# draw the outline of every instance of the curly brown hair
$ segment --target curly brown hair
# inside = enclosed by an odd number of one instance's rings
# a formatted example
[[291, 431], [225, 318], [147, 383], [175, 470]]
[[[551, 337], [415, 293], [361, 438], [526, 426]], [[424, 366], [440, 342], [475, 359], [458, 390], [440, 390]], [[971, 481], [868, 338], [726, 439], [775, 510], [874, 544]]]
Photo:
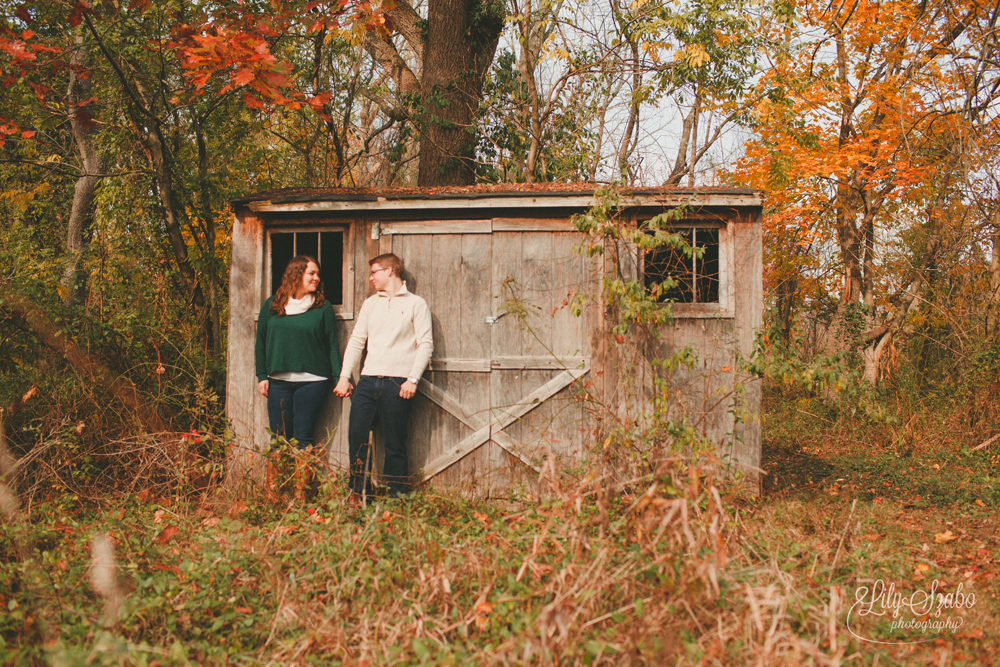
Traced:
[[[318, 261], [307, 255], [299, 255], [290, 260], [283, 274], [281, 283], [271, 303], [271, 313], [278, 315], [284, 315], [286, 306], [290, 297], [293, 297], [297, 290], [302, 284], [303, 276], [309, 264], [312, 263], [319, 267]], [[314, 294], [314, 302], [310, 309], [315, 309], [325, 304], [322, 281]]]

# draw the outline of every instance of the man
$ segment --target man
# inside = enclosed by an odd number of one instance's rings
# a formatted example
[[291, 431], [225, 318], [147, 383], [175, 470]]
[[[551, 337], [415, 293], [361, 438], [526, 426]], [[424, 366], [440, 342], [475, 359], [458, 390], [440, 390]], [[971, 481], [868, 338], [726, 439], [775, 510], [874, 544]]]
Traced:
[[[404, 267], [400, 258], [390, 253], [371, 258], [369, 278], [377, 293], [364, 301], [346, 349], [339, 380], [333, 393], [343, 398], [353, 393], [348, 430], [351, 492], [356, 498], [371, 494], [369, 479], [373, 455], [369, 443], [369, 434], [377, 415], [382, 429], [385, 445], [383, 478], [390, 496], [397, 496], [408, 491], [407, 426], [413, 396], [431, 357], [433, 346], [431, 313], [424, 299], [409, 292], [403, 279]], [[367, 355], [357, 387], [352, 389], [350, 378], [358, 366], [367, 345]]]

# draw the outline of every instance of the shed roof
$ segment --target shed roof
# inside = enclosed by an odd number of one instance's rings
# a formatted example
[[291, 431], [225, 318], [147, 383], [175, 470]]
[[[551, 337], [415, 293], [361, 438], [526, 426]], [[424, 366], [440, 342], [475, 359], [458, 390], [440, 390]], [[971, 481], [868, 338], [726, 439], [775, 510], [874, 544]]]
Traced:
[[[369, 210], [373, 209], [392, 210], [419, 208], [439, 209], [470, 206], [501, 206], [513, 208], [590, 207], [594, 202], [594, 193], [600, 186], [590, 183], [550, 183], [532, 184], [521, 183], [492, 185], [390, 188], [292, 188], [245, 195], [231, 200], [232, 207], [247, 206], [253, 211], [272, 212]], [[624, 188], [619, 190], [623, 206], [670, 206], [687, 205], [710, 206], [761, 206], [762, 192], [752, 189], [715, 187], [705, 188], [657, 187], [653, 188]]]

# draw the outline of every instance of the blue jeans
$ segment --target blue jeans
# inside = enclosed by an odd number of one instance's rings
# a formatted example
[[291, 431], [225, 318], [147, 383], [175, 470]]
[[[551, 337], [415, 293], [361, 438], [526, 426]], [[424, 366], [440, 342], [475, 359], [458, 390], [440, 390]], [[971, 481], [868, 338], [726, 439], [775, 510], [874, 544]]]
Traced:
[[270, 430], [274, 435], [296, 440], [300, 449], [314, 445], [314, 433], [319, 412], [326, 394], [327, 380], [304, 382], [291, 382], [271, 378], [269, 382], [267, 405]]
[[406, 443], [409, 417], [412, 399], [403, 399], [399, 394], [400, 387], [407, 379], [381, 376], [362, 376], [353, 394], [350, 413], [348, 436], [351, 488], [355, 493], [370, 492], [369, 480], [373, 456], [368, 438], [377, 415], [385, 444], [384, 470], [382, 475], [391, 496], [408, 491], [409, 477]]

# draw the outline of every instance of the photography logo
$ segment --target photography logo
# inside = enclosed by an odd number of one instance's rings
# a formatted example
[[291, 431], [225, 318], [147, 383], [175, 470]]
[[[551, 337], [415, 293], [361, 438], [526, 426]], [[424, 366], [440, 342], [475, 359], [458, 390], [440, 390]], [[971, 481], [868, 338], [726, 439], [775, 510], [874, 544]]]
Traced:
[[898, 590], [893, 583], [886, 585], [880, 578], [871, 586], [859, 586], [855, 592], [855, 600], [847, 615], [847, 629], [857, 638], [864, 641], [882, 644], [914, 644], [934, 641], [940, 637], [957, 632], [965, 623], [963, 613], [973, 607], [976, 602], [975, 593], [965, 593], [961, 582], [953, 592], [941, 591], [938, 580], [933, 580], [928, 589], [909, 592]]

